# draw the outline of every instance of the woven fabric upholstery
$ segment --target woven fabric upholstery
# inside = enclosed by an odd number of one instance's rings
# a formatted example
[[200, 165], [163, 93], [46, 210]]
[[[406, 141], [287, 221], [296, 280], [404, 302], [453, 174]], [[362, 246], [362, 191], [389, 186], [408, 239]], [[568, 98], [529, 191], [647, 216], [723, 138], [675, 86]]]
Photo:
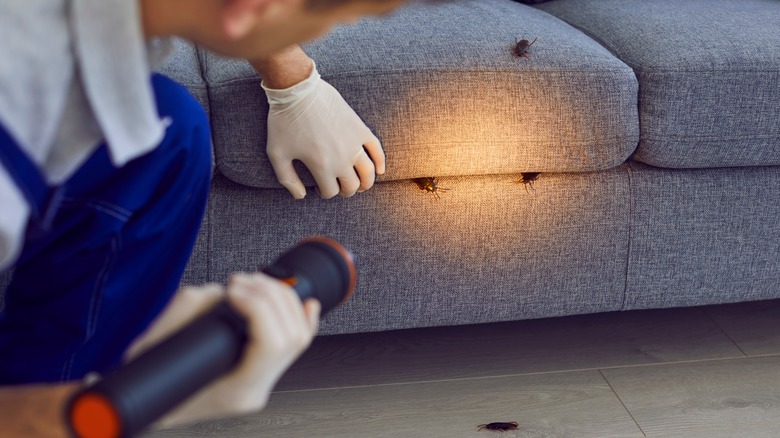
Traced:
[[[501, 174], [522, 171], [583, 171], [610, 168], [619, 164], [634, 151], [638, 141], [637, 84], [632, 70], [594, 41], [554, 17], [528, 6], [503, 0], [445, 2], [439, 5], [413, 4], [383, 19], [365, 19], [356, 24], [335, 29], [326, 38], [303, 47], [317, 63], [322, 77], [336, 87], [354, 109], [382, 140], [389, 161], [384, 181], [435, 175]], [[279, 187], [265, 152], [267, 105], [258, 77], [248, 63], [205, 54], [203, 66], [210, 93], [217, 164], [219, 171], [236, 182], [255, 187]], [[516, 38], [536, 39], [528, 58], [518, 58], [510, 54]], [[306, 172], [301, 172], [307, 186], [314, 182]]]
[[380, 182], [370, 191], [348, 199], [323, 200], [314, 196], [296, 202], [285, 190], [248, 188], [218, 175], [212, 192], [209, 225], [200, 231], [210, 242], [207, 280], [223, 282], [232, 271], [254, 270], [271, 262], [283, 251], [306, 236], [321, 234], [332, 236], [354, 252], [358, 273], [358, 284], [354, 298], [324, 319], [320, 334], [329, 334], [500, 321], [615, 310], [623, 304], [628, 233], [627, 174], [622, 167], [604, 172], [569, 174], [542, 174], [532, 190], [514, 183], [515, 175], [441, 178], [440, 187], [451, 189], [438, 201], [409, 181]]
[[634, 159], [656, 166], [676, 168], [697, 168], [780, 164], [780, 2], [772, 0], [558, 0], [537, 6], [583, 30], [635, 69], [640, 85], [641, 141]]
[[297, 202], [280, 189], [253, 189], [216, 176], [206, 225], [201, 230], [202, 245], [196, 249], [196, 258], [208, 259], [189, 272], [188, 283], [224, 282], [231, 272], [253, 270], [272, 262], [282, 251], [307, 236], [318, 234], [331, 235], [356, 253], [359, 286], [353, 299], [323, 320], [321, 335], [514, 320], [606, 311], [685, 306], [780, 298], [780, 228], [777, 195], [780, 191], [780, 167], [754, 167], [699, 170], [661, 169], [633, 162], [609, 171], [589, 173], [542, 174], [533, 190], [514, 184], [511, 176], [442, 177], [439, 185], [450, 189], [438, 202], [408, 181], [380, 183], [370, 192], [348, 199], [323, 200], [313, 196]]
[[632, 225], [627, 286], [626, 309], [674, 307], [780, 298], [780, 204], [777, 197], [780, 192], [780, 167], [752, 167], [698, 170], [680, 170], [660, 169], [632, 162], [630, 170]]
[[202, 76], [201, 67], [196, 48], [189, 42], [179, 39], [174, 39], [173, 44], [174, 48], [172, 52], [162, 65], [158, 66], [157, 71], [169, 77], [178, 83], [186, 87], [191, 94], [199, 101], [208, 115], [210, 111], [206, 83]]

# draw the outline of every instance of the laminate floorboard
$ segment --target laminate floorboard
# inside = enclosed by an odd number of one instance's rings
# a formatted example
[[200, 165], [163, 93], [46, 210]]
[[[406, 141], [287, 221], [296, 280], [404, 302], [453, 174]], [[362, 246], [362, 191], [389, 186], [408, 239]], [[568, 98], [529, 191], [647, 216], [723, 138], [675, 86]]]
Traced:
[[598, 371], [577, 372], [443, 381], [436, 382], [274, 393], [267, 409], [260, 413], [228, 420], [206, 421], [189, 428], [156, 433], [154, 438], [221, 437], [249, 438], [254, 437], [421, 437], [440, 438], [493, 436], [493, 431], [478, 431], [478, 426], [483, 423], [516, 421], [519, 425], [518, 430], [500, 433], [500, 437], [642, 437], [642, 434]]
[[418, 329], [376, 333], [320, 337], [287, 373], [277, 386], [278, 390], [308, 389], [433, 380], [600, 368], [605, 367], [745, 356], [701, 309], [689, 308], [608, 313], [480, 325]]
[[603, 374], [641, 428], [648, 437], [746, 437], [755, 438], [780, 436], [780, 356], [764, 357], [709, 361], [705, 362], [620, 368], [604, 370]]
[[780, 300], [770, 300], [708, 307], [704, 309], [736, 344], [749, 356], [771, 354], [780, 354]]
[[[268, 406], [260, 413], [232, 418], [204, 421], [184, 427], [148, 433], [143, 438], [356, 437], [623, 437], [715, 437], [780, 437], [780, 353], [775, 354], [777, 326], [775, 317], [780, 300], [700, 308], [621, 312], [518, 322], [320, 337], [277, 386]], [[480, 423], [518, 421], [519, 429], [507, 432], [476, 431]]]

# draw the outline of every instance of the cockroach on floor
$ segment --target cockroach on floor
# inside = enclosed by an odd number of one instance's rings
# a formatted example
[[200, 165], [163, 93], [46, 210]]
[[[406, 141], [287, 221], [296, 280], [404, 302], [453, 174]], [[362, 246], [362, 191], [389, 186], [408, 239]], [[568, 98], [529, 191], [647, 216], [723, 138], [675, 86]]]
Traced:
[[521, 184], [525, 185], [526, 192], [528, 192], [528, 187], [530, 186], [532, 190], [536, 191], [534, 187], [534, 182], [537, 181], [541, 174], [540, 172], [528, 172], [524, 173], [521, 173], [521, 179], [514, 183]]
[[425, 177], [421, 178], [417, 178], [411, 179], [418, 187], [421, 190], [432, 193], [436, 198], [438, 200], [440, 200], [439, 192], [445, 192], [449, 190], [449, 189], [439, 187], [435, 177]]
[[495, 422], [484, 424], [478, 425], [478, 432], [484, 429], [498, 431], [502, 431], [517, 430], [519, 426], [518, 422], [511, 421], [513, 422]]
[[516, 37], [516, 42], [512, 52], [515, 57], [522, 58], [522, 57], [529, 58], [528, 53], [529, 55], [528, 49], [537, 41], [538, 37], [536, 37], [533, 41], [529, 42], [530, 41], [526, 39], [518, 40]]

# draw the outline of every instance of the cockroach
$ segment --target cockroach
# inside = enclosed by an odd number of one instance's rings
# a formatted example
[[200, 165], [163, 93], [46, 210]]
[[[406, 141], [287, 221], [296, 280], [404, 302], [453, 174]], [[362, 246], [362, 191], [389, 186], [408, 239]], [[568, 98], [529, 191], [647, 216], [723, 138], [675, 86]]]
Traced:
[[541, 174], [540, 172], [527, 172], [525, 173], [521, 173], [521, 179], [514, 183], [520, 184], [524, 184], [527, 192], [528, 192], [528, 187], [530, 186], [532, 190], [536, 191], [534, 187], [534, 182], [537, 181]]
[[440, 200], [439, 192], [445, 192], [449, 190], [449, 189], [439, 187], [435, 177], [425, 177], [421, 178], [417, 178], [411, 179], [421, 190], [432, 193], [436, 198], [438, 200]]
[[533, 41], [529, 42], [529, 40], [525, 39], [519, 40], [515, 37], [516, 41], [513, 51], [513, 55], [519, 58], [523, 57], [528, 58], [528, 53], [529, 55], [528, 49], [537, 41], [538, 37], [536, 37]]
[[513, 422], [495, 422], [484, 424], [478, 425], [478, 432], [484, 429], [498, 431], [502, 431], [517, 430], [519, 426], [518, 422], [511, 421]]

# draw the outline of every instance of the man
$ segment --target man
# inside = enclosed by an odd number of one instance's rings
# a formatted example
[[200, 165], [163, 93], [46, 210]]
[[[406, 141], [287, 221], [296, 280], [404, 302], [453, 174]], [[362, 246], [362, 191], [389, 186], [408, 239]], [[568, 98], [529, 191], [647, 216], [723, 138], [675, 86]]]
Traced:
[[[280, 180], [297, 199], [306, 195], [290, 164], [298, 158], [313, 172], [322, 196], [348, 196], [372, 186], [375, 172], [384, 172], [384, 156], [378, 141], [330, 87], [321, 81], [312, 62], [293, 44], [318, 36], [337, 23], [349, 22], [363, 15], [384, 14], [403, 2], [399, 0], [8, 0], [0, 5], [0, 133], [0, 268], [16, 267], [0, 320], [0, 383], [20, 385], [0, 389], [2, 433], [11, 436], [64, 436], [65, 426], [61, 420], [63, 402], [80, 384], [72, 382], [93, 371], [102, 372], [118, 365], [124, 352], [170, 301], [192, 248], [208, 194], [210, 163], [208, 123], [202, 111], [182, 87], [159, 75], [150, 76], [151, 66], [164, 53], [165, 42], [158, 39], [177, 35], [224, 55], [249, 59], [261, 74], [272, 107], [279, 104], [281, 115], [270, 112], [268, 153]], [[251, 335], [245, 358], [234, 372], [209, 386], [164, 420], [164, 424], [210, 416], [241, 413], [262, 408], [277, 378], [312, 340], [319, 315], [318, 303], [310, 301], [301, 306], [291, 288], [261, 274], [236, 274], [225, 288], [215, 285], [183, 289], [132, 351], [139, 351], [172, 331], [225, 296], [248, 321]], [[290, 140], [290, 130], [302, 130], [282, 115], [297, 111], [307, 121], [306, 109], [324, 105], [340, 107], [337, 119], [348, 135], [305, 147], [306, 136]], [[42, 386], [21, 386], [36, 382], [50, 382]]]

